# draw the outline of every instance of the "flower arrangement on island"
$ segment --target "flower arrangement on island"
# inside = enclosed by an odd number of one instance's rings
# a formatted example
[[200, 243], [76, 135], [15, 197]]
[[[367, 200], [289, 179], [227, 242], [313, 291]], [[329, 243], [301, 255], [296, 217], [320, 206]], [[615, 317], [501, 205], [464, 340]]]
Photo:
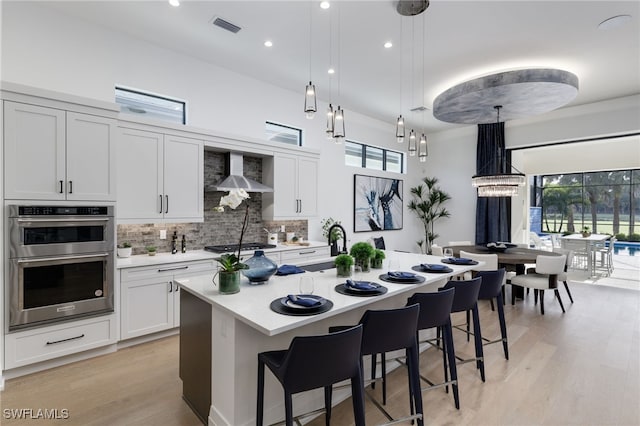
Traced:
[[[217, 260], [224, 272], [233, 272], [248, 268], [247, 264], [241, 263], [240, 254], [243, 238], [248, 225], [249, 205], [245, 203], [246, 208], [244, 217], [241, 228], [240, 237], [237, 255], [236, 253], [224, 254]], [[234, 189], [229, 191], [229, 193], [221, 198], [218, 206], [213, 208], [214, 211], [219, 212], [224, 212], [226, 207], [234, 210], [241, 205], [244, 200], [250, 198], [249, 194], [243, 189]]]

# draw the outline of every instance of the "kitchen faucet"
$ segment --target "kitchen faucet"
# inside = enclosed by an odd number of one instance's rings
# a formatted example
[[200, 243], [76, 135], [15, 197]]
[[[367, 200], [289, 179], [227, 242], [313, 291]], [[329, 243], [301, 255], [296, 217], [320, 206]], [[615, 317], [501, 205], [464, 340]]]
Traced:
[[[346, 232], [344, 228], [339, 224], [333, 224], [328, 231], [328, 242], [331, 247], [331, 256], [335, 256], [339, 254], [347, 254], [346, 236]], [[331, 233], [334, 228], [339, 228], [342, 234], [343, 244], [342, 250], [339, 253], [337, 250], [337, 243], [334, 248], [331, 239]]]

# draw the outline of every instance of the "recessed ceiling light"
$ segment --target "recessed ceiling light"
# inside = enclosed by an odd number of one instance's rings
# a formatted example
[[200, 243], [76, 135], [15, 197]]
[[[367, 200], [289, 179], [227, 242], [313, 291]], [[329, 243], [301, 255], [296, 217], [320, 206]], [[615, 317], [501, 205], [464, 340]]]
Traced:
[[320, 7], [323, 9], [328, 9], [330, 6], [330, 2], [328, 1], [323, 1], [320, 3]]
[[384, 47], [387, 48], [387, 49], [392, 47], [393, 46], [392, 42], [388, 41], [384, 43]]
[[273, 44], [270, 40], [266, 40], [264, 43], [264, 46], [268, 47], [272, 47], [273, 45]]
[[598, 29], [607, 30], [617, 28], [622, 26], [625, 24], [631, 19], [631, 15], [618, 15], [609, 18], [603, 21], [598, 25]]
[[335, 72], [336, 71], [332, 68], [331, 67], [328, 71], [328, 74], [334, 74]]
[[180, 1], [178, 0], [169, 0], [169, 4], [174, 7], [178, 7], [180, 5]]

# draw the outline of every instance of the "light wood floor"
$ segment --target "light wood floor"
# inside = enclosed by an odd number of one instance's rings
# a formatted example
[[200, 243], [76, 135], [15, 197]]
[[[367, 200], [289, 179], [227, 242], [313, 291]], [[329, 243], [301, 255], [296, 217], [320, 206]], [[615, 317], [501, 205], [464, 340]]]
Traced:
[[[640, 291], [574, 283], [572, 289], [576, 303], [571, 305], [562, 289], [567, 313], [563, 315], [551, 295], [547, 295], [544, 316], [533, 306], [533, 297], [506, 308], [511, 360], [505, 361], [500, 344], [485, 346], [486, 382], [482, 383], [473, 363], [461, 365], [459, 370], [461, 409], [455, 410], [452, 396], [440, 388], [423, 393], [426, 425], [640, 425]], [[115, 353], [7, 381], [4, 392], [0, 393], [0, 424], [5, 425], [199, 425], [198, 420], [181, 398], [181, 383], [178, 377], [178, 336], [121, 350]], [[405, 369], [399, 368], [389, 375], [389, 408], [393, 415], [408, 412]], [[33, 420], [7, 420], [3, 410], [17, 408], [68, 409], [70, 419], [53, 421]], [[421, 356], [422, 373], [437, 379], [442, 375], [440, 354], [430, 349]], [[348, 399], [334, 410], [332, 425], [343, 426], [352, 425], [351, 403]], [[483, 335], [498, 336], [497, 320], [487, 305], [482, 305], [481, 312]], [[460, 332], [456, 332], [456, 353], [471, 354], [473, 349]], [[367, 425], [375, 425], [385, 420], [369, 402], [367, 408]], [[324, 425], [322, 416], [311, 425]]]

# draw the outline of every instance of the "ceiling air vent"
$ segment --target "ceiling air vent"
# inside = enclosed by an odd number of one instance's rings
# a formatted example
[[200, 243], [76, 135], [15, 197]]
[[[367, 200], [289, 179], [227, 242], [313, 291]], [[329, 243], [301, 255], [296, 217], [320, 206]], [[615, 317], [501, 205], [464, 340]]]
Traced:
[[216, 16], [213, 20], [213, 25], [217, 26], [233, 33], [236, 33], [241, 30], [241, 27], [235, 25], [221, 18], [217, 17]]

